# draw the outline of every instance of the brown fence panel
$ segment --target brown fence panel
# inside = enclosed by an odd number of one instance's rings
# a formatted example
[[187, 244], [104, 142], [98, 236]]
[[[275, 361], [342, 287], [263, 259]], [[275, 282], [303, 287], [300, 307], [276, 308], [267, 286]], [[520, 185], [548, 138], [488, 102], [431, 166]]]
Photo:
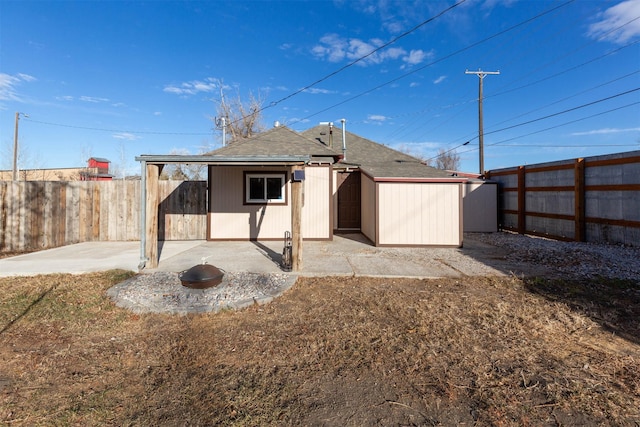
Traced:
[[[0, 181], [0, 251], [24, 251], [56, 247], [74, 243], [90, 241], [131, 241], [140, 239], [141, 181], [76, 181], [70, 182], [48, 181], [22, 181], [16, 182]], [[207, 194], [206, 181], [161, 181], [159, 185], [160, 197], [160, 236], [167, 240], [195, 240], [206, 239], [206, 224]]]
[[640, 151], [516, 167], [489, 171], [488, 178], [499, 183], [499, 223], [501, 228], [525, 234], [540, 235], [556, 239], [633, 245], [640, 246]]

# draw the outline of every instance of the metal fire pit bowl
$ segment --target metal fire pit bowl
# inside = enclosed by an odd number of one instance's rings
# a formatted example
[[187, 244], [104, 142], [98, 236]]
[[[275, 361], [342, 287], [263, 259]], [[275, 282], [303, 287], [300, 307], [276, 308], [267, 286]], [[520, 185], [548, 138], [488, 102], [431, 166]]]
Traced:
[[216, 286], [222, 282], [224, 274], [221, 270], [212, 265], [206, 264], [200, 264], [180, 273], [179, 277], [183, 286], [194, 289], [203, 289]]

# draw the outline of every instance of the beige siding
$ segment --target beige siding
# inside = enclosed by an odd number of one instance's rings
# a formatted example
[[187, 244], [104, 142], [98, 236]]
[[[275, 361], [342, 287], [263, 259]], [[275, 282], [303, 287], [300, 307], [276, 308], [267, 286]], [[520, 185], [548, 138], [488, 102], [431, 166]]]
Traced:
[[374, 243], [376, 242], [376, 190], [375, 192], [376, 185], [372, 179], [361, 173], [361, 232]]
[[305, 167], [304, 200], [302, 215], [303, 238], [316, 239], [329, 239], [331, 230], [331, 203], [330, 195], [332, 187], [331, 180], [333, 175], [330, 167], [327, 166]]
[[378, 206], [379, 211], [378, 224], [378, 245], [422, 245], [455, 246], [461, 245], [461, 232], [460, 228], [461, 202], [460, 184], [436, 183], [378, 183]]
[[463, 223], [465, 232], [497, 232], [497, 183], [473, 182], [469, 182], [463, 185]]
[[[290, 170], [281, 168], [260, 168], [219, 166], [212, 168], [211, 187], [210, 239], [283, 239], [285, 231], [291, 231], [291, 222], [290, 183], [286, 183], [287, 205], [244, 205], [244, 171], [259, 172], [286, 171], [288, 181], [290, 177]], [[303, 217], [303, 237], [307, 238], [330, 239], [330, 169], [325, 167], [306, 167], [305, 178]]]

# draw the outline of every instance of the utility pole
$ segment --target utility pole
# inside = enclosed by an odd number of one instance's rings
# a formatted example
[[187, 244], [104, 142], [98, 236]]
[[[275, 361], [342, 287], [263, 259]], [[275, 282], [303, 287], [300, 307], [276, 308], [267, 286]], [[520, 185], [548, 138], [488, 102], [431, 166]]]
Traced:
[[479, 69], [478, 71], [470, 71], [466, 70], [464, 74], [476, 74], [479, 78], [479, 94], [478, 98], [479, 114], [479, 129], [478, 133], [479, 141], [479, 173], [484, 176], [484, 143], [483, 138], [484, 134], [483, 129], [483, 80], [486, 75], [499, 75], [500, 71], [490, 72], [483, 71]]
[[30, 117], [26, 114], [17, 112], [16, 111], [15, 116], [14, 140], [13, 160], [12, 179], [14, 182], [17, 181], [17, 168], [18, 146], [18, 131], [19, 117], [21, 113], [26, 118]]

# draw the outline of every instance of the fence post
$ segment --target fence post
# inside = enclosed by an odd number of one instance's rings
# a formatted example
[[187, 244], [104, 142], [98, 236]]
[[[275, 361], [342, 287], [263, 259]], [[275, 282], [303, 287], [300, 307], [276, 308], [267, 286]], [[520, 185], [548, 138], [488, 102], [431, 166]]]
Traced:
[[525, 177], [526, 175], [525, 166], [518, 166], [518, 187], [517, 191], [518, 197], [518, 234], [526, 234], [526, 186]]
[[579, 158], [575, 160], [574, 173], [574, 177], [575, 187], [574, 191], [575, 229], [575, 234], [574, 241], [583, 242], [586, 240], [585, 205], [585, 162], [583, 158]]

